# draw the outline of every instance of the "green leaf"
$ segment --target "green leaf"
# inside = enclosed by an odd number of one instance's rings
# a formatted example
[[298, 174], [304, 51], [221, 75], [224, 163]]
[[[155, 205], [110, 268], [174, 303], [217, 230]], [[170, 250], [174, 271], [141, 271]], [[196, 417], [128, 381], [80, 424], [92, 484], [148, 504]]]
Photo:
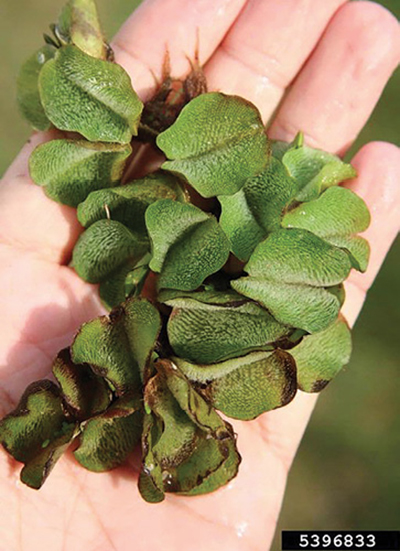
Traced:
[[119, 399], [105, 412], [90, 420], [86, 423], [80, 436], [80, 443], [73, 455], [82, 466], [91, 471], [98, 472], [108, 471], [121, 465], [136, 446], [140, 440], [142, 425], [142, 413], [139, 409], [139, 401]]
[[[168, 492], [182, 493], [188, 495], [195, 495], [212, 491], [225, 484], [236, 475], [240, 461], [240, 457], [236, 449], [235, 436], [231, 425], [223, 421], [215, 411], [192, 387], [186, 378], [173, 363], [167, 360], [158, 360], [156, 364], [156, 368], [160, 375], [166, 382], [168, 387], [175, 399], [186, 414], [198, 428], [196, 432], [196, 444], [191, 454], [179, 464], [166, 466], [162, 472], [164, 489]], [[157, 443], [153, 449], [156, 450]]]
[[295, 194], [295, 182], [289, 175], [283, 164], [272, 156], [270, 162], [261, 174], [247, 181], [241, 190], [234, 195], [218, 197], [222, 207], [220, 222], [221, 226], [231, 241], [231, 249], [235, 256], [241, 260], [247, 261], [258, 243], [264, 239], [269, 233], [278, 229], [285, 209]]
[[45, 380], [33, 383], [27, 387], [16, 409], [6, 416], [0, 423], [0, 441], [7, 451], [18, 461], [24, 463], [21, 475], [21, 481], [33, 488], [37, 489], [41, 487], [57, 461], [73, 439], [77, 423], [68, 421], [64, 411], [59, 389], [51, 381]]
[[100, 297], [105, 307], [110, 310], [126, 300], [127, 298], [139, 296], [144, 284], [149, 271], [148, 265], [151, 255], [148, 253], [138, 260], [129, 261], [107, 276], [107, 278], [100, 283], [99, 291]]
[[46, 62], [54, 57], [56, 50], [53, 46], [46, 44], [31, 56], [22, 66], [19, 73], [17, 83], [17, 99], [20, 111], [34, 129], [41, 131], [47, 130], [51, 127], [51, 123], [46, 115], [41, 102], [38, 85], [39, 75], [42, 68]]
[[334, 186], [347, 179], [354, 178], [357, 174], [354, 168], [349, 164], [345, 163], [337, 156], [318, 149], [314, 149], [303, 145], [297, 147], [292, 145], [282, 157], [282, 161], [296, 182], [298, 192], [295, 198], [299, 202], [314, 200], [327, 188]]
[[237, 96], [228, 96], [221, 93], [213, 92], [200, 95], [185, 106], [174, 124], [157, 137], [157, 145], [165, 154], [169, 160], [163, 164], [163, 168], [183, 175], [196, 190], [204, 197], [233, 194], [240, 190], [246, 180], [260, 173], [265, 167], [268, 161], [268, 143], [260, 114], [255, 106], [246, 100]]
[[225, 485], [237, 475], [241, 459], [236, 447], [234, 439], [229, 438], [224, 442], [218, 442], [214, 439], [209, 439], [204, 432], [200, 441], [197, 446], [196, 451], [181, 465], [176, 469], [175, 480], [171, 477], [167, 479], [170, 490], [183, 495], [200, 495], [212, 492]]
[[351, 265], [346, 253], [330, 245], [320, 238], [305, 230], [299, 229], [283, 229], [273, 233], [258, 246], [244, 269], [252, 276], [292, 284], [299, 284], [323, 287], [340, 284], [349, 274]]
[[247, 301], [243, 296], [230, 289], [220, 291], [210, 288], [198, 289], [200, 290], [190, 291], [183, 291], [172, 289], [164, 289], [159, 292], [158, 297], [158, 301], [172, 306], [175, 304], [175, 299], [187, 298], [195, 300], [202, 303], [209, 304], [232, 306], [237, 306]]
[[89, 56], [73, 45], [61, 47], [57, 52], [55, 58], [47, 62], [39, 75], [39, 87], [41, 100], [47, 116], [56, 127], [62, 130], [78, 132], [91, 141], [113, 142], [125, 144], [131, 141], [132, 135], [136, 135], [143, 105], [132, 88], [130, 77], [121, 66]]
[[272, 140], [271, 145], [271, 152], [274, 157], [279, 160], [282, 161], [284, 154], [291, 149], [295, 149], [300, 148], [304, 146], [304, 136], [303, 132], [299, 131], [292, 142], [287, 142], [276, 140]]
[[150, 503], [157, 503], [164, 500], [164, 487], [162, 470], [154, 455], [153, 446], [159, 439], [160, 433], [153, 414], [149, 413], [144, 415], [142, 439], [142, 468], [139, 476], [138, 487], [141, 495], [144, 500]]
[[188, 197], [178, 178], [163, 171], [158, 171], [149, 175], [125, 185], [110, 189], [99, 190], [90, 194], [87, 198], [78, 208], [78, 219], [84, 227], [88, 227], [98, 220], [109, 217], [113, 220], [119, 221], [132, 231], [141, 236], [147, 235], [145, 220], [145, 212], [149, 205], [160, 199], [170, 199], [182, 202], [188, 202]]
[[324, 239], [333, 245], [346, 250], [349, 253], [352, 267], [361, 272], [365, 272], [368, 266], [370, 255], [370, 247], [368, 241], [362, 237], [358, 236], [332, 236]]
[[147, 381], [147, 370], [161, 330], [162, 322], [160, 315], [157, 309], [151, 302], [144, 298], [135, 298], [126, 301], [125, 305], [126, 319], [125, 321], [126, 331], [129, 337], [131, 349], [139, 370], [142, 380]]
[[299, 328], [311, 333], [324, 329], [337, 317], [341, 304], [340, 298], [334, 289], [347, 278], [351, 268], [351, 262], [346, 252], [333, 246], [306, 230], [298, 229], [284, 229], [272, 233], [268, 238], [258, 245], [245, 268], [250, 275], [231, 282], [232, 287], [238, 292], [262, 304], [280, 323]]
[[230, 358], [244, 355], [253, 350], [272, 349], [272, 343], [288, 335], [291, 329], [277, 322], [266, 310], [257, 304], [252, 302], [231, 306], [221, 306], [201, 303], [188, 297], [166, 302], [173, 307], [167, 327], [169, 341], [176, 355], [193, 362], [209, 364]]
[[193, 205], [178, 203], [166, 198], [149, 206], [146, 212], [146, 224], [152, 243], [152, 251], [153, 255], [150, 265], [152, 271], [161, 272], [158, 283], [159, 288], [169, 288], [185, 290], [194, 290], [210, 275], [218, 271], [227, 261], [229, 254], [229, 241], [215, 218], [205, 213]]
[[32, 178], [35, 183], [44, 187], [46, 194], [52, 199], [63, 204], [75, 207], [81, 202], [85, 200], [90, 193], [101, 188], [114, 186], [119, 183], [126, 161], [132, 151], [129, 144], [125, 145], [90, 143], [85, 141], [67, 140], [53, 140], [37, 147], [32, 154], [29, 161], [30, 173]]
[[272, 352], [254, 352], [245, 356], [210, 365], [197, 365], [178, 358], [173, 358], [174, 362], [190, 381], [197, 383], [196, 387], [206, 399], [214, 407], [229, 417], [245, 420], [250, 420], [267, 411], [286, 405], [295, 397], [297, 386], [295, 364], [290, 354], [282, 350], [276, 350]]
[[71, 346], [71, 352], [74, 363], [88, 363], [97, 374], [107, 379], [115, 389], [116, 393], [120, 396], [129, 392], [138, 392], [141, 385], [138, 367], [131, 350], [130, 341], [125, 328], [125, 311], [122, 306], [112, 311], [109, 316], [102, 316], [82, 325]]
[[197, 439], [196, 435], [197, 431], [197, 427], [180, 406], [171, 393], [163, 379], [158, 374], [149, 380], [146, 386], [144, 397], [145, 401], [155, 415], [159, 418], [163, 428], [162, 433], [159, 439], [153, 447], [154, 454], [159, 464], [166, 469], [177, 466], [189, 456], [194, 450]]
[[75, 45], [81, 50], [87, 54], [100, 59], [106, 59], [108, 54], [108, 48], [103, 35], [96, 6], [94, 0], [70, 0], [63, 9], [56, 27], [56, 35], [65, 43], [70, 43]]
[[82, 325], [71, 347], [72, 358], [75, 363], [89, 363], [95, 372], [109, 381], [119, 396], [129, 393], [139, 393], [141, 386], [141, 378], [150, 359], [161, 327], [161, 320], [157, 310], [148, 300], [135, 298], [127, 301], [113, 310], [109, 316], [102, 316]]
[[325, 330], [312, 335], [306, 335], [299, 344], [290, 350], [290, 353], [296, 361], [297, 370], [298, 386], [301, 390], [308, 392], [318, 392], [324, 388], [329, 382], [349, 361], [351, 353], [351, 334], [347, 324], [343, 318], [339, 318]]
[[223, 420], [218, 414], [194, 388], [189, 380], [173, 361], [165, 359], [159, 359], [155, 365], [156, 369], [164, 378], [170, 391], [180, 406], [194, 423], [202, 430], [218, 440], [223, 440], [233, 436], [233, 430], [231, 426]]
[[337, 318], [341, 305], [340, 297], [335, 293], [336, 287], [315, 287], [308, 285], [282, 283], [258, 277], [244, 277], [232, 282], [232, 287], [240, 293], [249, 298], [258, 302], [270, 311], [273, 316], [281, 323], [289, 326], [303, 329], [311, 333], [319, 331], [325, 328]]
[[79, 238], [73, 252], [73, 266], [79, 276], [86, 281], [90, 283], [97, 283], [102, 281], [117, 270], [125, 265], [128, 261], [136, 264], [148, 249], [148, 242], [139, 241], [136, 236], [132, 232], [119, 222], [111, 220], [99, 220], [89, 227]]
[[353, 235], [366, 230], [370, 222], [370, 215], [367, 207], [363, 200], [350, 190], [342, 187], [334, 187], [326, 190], [318, 199], [300, 205], [286, 213], [281, 224], [285, 227], [290, 228], [294, 227], [308, 230], [322, 238], [339, 235]]
[[63, 349], [57, 356], [53, 363], [53, 373], [61, 387], [62, 393], [62, 397], [68, 409], [77, 420], [83, 421], [105, 411], [109, 405], [111, 400], [111, 393], [109, 388], [104, 379], [96, 375], [88, 364], [74, 364], [71, 358], [69, 349]]
[[281, 224], [287, 228], [300, 228], [308, 230], [332, 244], [349, 250], [353, 258], [353, 267], [365, 271], [368, 262], [369, 248], [363, 238], [353, 239], [354, 235], [367, 229], [370, 222], [370, 215], [368, 209], [363, 200], [350, 190], [339, 187], [328, 188], [317, 200], [301, 204], [286, 214]]

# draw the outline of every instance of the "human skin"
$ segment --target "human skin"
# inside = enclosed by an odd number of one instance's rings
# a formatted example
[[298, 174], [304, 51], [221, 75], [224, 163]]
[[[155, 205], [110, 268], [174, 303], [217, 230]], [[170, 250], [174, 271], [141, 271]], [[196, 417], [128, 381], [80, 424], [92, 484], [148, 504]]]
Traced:
[[[117, 60], [129, 72], [134, 88], [145, 101], [154, 91], [154, 74], [159, 77], [167, 43], [174, 77], [186, 74], [199, 36], [199, 54], [211, 89], [241, 95], [256, 103], [267, 123], [272, 118], [269, 133], [270, 138], [289, 140], [301, 129], [308, 145], [343, 154], [366, 122], [399, 58], [399, 33], [396, 19], [377, 4], [362, 1], [347, 3], [342, 0], [246, 0], [146, 0], [128, 20], [113, 42]], [[19, 483], [20, 465], [0, 451], [0, 551], [37, 551], [45, 549], [73, 551], [143, 551], [187, 549], [191, 551], [226, 551], [268, 550], [273, 537], [289, 469], [317, 397], [299, 392], [295, 400], [284, 408], [265, 414], [251, 422], [233, 422], [243, 459], [238, 477], [216, 493], [193, 498], [168, 495], [163, 503], [154, 505], [143, 502], [136, 487], [138, 460], [133, 457], [129, 464], [104, 475], [87, 472], [68, 453], [61, 459], [39, 493]], [[55, 204], [28, 177], [27, 160], [35, 145], [49, 139], [52, 134], [35, 134], [9, 169], [0, 186], [1, 215], [0, 220], [0, 417], [12, 410], [27, 384], [49, 375], [51, 363], [58, 350], [68, 345], [79, 325], [103, 312], [95, 286], [83, 283], [67, 265], [80, 230], [74, 209]], [[352, 273], [346, 285], [347, 296], [343, 311], [350, 324], [354, 324], [367, 292], [398, 230], [400, 153], [394, 145], [376, 142], [365, 145], [352, 161], [359, 177], [345, 184], [364, 198], [372, 213], [372, 224], [365, 234], [371, 245], [371, 259], [367, 274]]]

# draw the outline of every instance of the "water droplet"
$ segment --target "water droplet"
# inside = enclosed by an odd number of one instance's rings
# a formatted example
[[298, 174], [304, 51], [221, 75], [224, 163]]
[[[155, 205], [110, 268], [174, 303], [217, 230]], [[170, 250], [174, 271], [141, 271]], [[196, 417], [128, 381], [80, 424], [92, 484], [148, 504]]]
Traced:
[[154, 464], [149, 464], [145, 466], [144, 465], [143, 472], [148, 476], [149, 476], [154, 468]]
[[242, 538], [248, 527], [248, 522], [244, 521], [235, 526], [237, 536], [240, 538]]

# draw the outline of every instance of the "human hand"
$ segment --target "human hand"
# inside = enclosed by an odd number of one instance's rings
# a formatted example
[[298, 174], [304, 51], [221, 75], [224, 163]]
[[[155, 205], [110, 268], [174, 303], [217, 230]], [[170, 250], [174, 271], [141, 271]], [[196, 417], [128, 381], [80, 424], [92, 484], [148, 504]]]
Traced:
[[[256, 103], [267, 122], [281, 102], [269, 133], [270, 137], [288, 140], [300, 129], [304, 131], [307, 144], [342, 154], [365, 123], [398, 59], [399, 39], [396, 20], [377, 5], [365, 2], [346, 4], [341, 0], [289, 0], [285, 2], [232, 0], [154, 0], [145, 2], [121, 30], [113, 45], [118, 62], [131, 74], [134, 89], [147, 100], [155, 87], [151, 71], [159, 74], [167, 43], [174, 77], [188, 72], [187, 56], [193, 56], [198, 28], [201, 62], [205, 67], [210, 89], [239, 94]], [[164, 502], [153, 506], [142, 501], [137, 490], [134, 458], [131, 465], [100, 475], [83, 470], [70, 456], [62, 459], [38, 494], [18, 483], [20, 466], [0, 452], [0, 540], [7, 551], [22, 549], [124, 550], [135, 547], [138, 551], [184, 547], [194, 551], [267, 549], [272, 539], [284, 490], [287, 473], [315, 401], [315, 396], [300, 393], [288, 407], [265, 414], [254, 422], [233, 422], [243, 458], [238, 477], [216, 493], [194, 498], [168, 496]], [[103, 312], [94, 287], [81, 281], [66, 265], [80, 230], [74, 210], [51, 202], [28, 178], [27, 160], [34, 146], [51, 136], [37, 133], [8, 171], [0, 188], [2, 215], [0, 221], [0, 302], [3, 314], [0, 333], [0, 416], [13, 409], [27, 383], [48, 376], [52, 359], [59, 350], [69, 344], [76, 329], [83, 322]], [[376, 143], [364, 147], [352, 161], [360, 176], [348, 185], [366, 200], [374, 217], [366, 235], [372, 246], [371, 264], [366, 275], [353, 274], [347, 284], [347, 298], [343, 313], [352, 324], [398, 227], [394, 206], [400, 195], [395, 183], [400, 163], [398, 149], [388, 144]]]

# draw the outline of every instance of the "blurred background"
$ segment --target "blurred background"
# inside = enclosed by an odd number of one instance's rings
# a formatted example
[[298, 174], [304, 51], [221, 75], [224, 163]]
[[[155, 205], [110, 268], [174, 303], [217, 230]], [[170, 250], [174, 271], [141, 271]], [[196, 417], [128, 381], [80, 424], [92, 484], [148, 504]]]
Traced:
[[[400, 425], [399, 404], [400, 388], [398, 338], [400, 323], [399, 295], [395, 285], [400, 266], [400, 239], [391, 250], [382, 270], [369, 294], [367, 302], [354, 330], [354, 351], [350, 364], [322, 394], [289, 477], [288, 487], [273, 549], [277, 551], [280, 547], [280, 529], [332, 530], [359, 529], [398, 529], [400, 516]], [[0, 91], [0, 174], [2, 174], [29, 135], [30, 130], [18, 112], [15, 101], [15, 82], [20, 65], [41, 43], [41, 35], [56, 18], [65, 0], [0, 0], [0, 40], [2, 85]], [[399, 69], [391, 79], [367, 125], [349, 154], [349, 158], [365, 143], [371, 140], [384, 140], [399, 144], [400, 99], [400, 74]], [[107, 36], [111, 37], [140, 0], [97, 0]], [[380, 3], [400, 17], [400, 0], [382, 0]]]

